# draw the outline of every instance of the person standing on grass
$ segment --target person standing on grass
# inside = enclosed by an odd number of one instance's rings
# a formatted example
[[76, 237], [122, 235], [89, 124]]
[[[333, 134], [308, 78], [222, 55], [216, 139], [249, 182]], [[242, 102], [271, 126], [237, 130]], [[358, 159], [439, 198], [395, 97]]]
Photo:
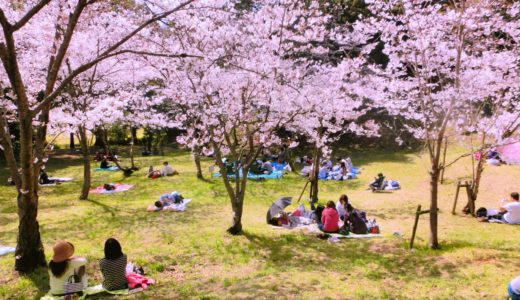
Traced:
[[339, 231], [339, 226], [338, 224], [339, 220], [339, 216], [335, 206], [335, 203], [332, 201], [328, 201], [326, 207], [323, 211], [321, 217], [322, 225], [318, 225], [323, 232], [328, 233], [335, 233]]
[[101, 259], [99, 263], [102, 275], [104, 279], [102, 284], [104, 289], [111, 291], [125, 289], [128, 287], [128, 281], [126, 275], [127, 256], [123, 254], [122, 249], [120, 244], [115, 238], [110, 238], [106, 240], [104, 247], [105, 258]]
[[54, 296], [68, 296], [76, 294], [82, 295], [83, 291], [87, 286], [87, 278], [85, 272], [85, 266], [87, 262], [86, 258], [82, 257], [73, 257], [75, 251], [73, 244], [65, 241], [57, 241], [53, 248], [53, 255], [52, 259], [49, 263], [49, 277], [50, 293]]

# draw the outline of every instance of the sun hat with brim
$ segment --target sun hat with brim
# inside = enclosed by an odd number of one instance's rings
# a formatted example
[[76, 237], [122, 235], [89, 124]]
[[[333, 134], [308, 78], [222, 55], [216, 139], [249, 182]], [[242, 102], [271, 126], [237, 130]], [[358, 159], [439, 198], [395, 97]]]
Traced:
[[57, 241], [54, 246], [53, 249], [54, 253], [52, 259], [52, 261], [57, 262], [57, 263], [62, 262], [70, 258], [74, 253], [74, 247], [71, 243], [64, 241]]

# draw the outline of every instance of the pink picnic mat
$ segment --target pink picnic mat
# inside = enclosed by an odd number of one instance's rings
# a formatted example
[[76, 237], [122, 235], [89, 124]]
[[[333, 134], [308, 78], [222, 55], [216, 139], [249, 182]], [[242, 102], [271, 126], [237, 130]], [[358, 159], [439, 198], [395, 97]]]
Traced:
[[126, 191], [131, 189], [132, 187], [133, 189], [133, 185], [125, 184], [114, 184], [115, 188], [114, 190], [109, 190], [111, 191], [105, 190], [103, 186], [100, 186], [94, 189], [90, 190], [90, 193], [95, 194], [109, 194]]

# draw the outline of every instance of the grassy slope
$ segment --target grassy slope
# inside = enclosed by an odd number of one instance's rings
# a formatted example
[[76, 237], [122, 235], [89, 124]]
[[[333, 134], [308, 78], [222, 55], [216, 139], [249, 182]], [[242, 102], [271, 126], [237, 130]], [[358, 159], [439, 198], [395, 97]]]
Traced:
[[[137, 185], [131, 191], [113, 195], [92, 195], [89, 201], [78, 201], [80, 181], [41, 189], [39, 218], [46, 255], [50, 257], [55, 239], [65, 239], [76, 244], [76, 253], [89, 259], [89, 283], [94, 284], [101, 281], [97, 260], [103, 256], [102, 248], [105, 239], [112, 236], [120, 240], [130, 260], [142, 265], [159, 283], [148, 291], [128, 298], [170, 299], [175, 298], [319, 298], [378, 299], [392, 298], [407, 299], [499, 299], [504, 296], [507, 282], [520, 273], [518, 245], [520, 238], [520, 227], [479, 223], [470, 217], [450, 214], [454, 190], [454, 181], [471, 171], [467, 161], [463, 161], [447, 171], [448, 182], [440, 190], [440, 236], [443, 247], [440, 251], [427, 250], [428, 227], [426, 215], [420, 222], [416, 250], [407, 251], [407, 243], [412, 227], [415, 209], [418, 204], [428, 207], [427, 159], [414, 154], [398, 153], [353, 153], [353, 161], [364, 168], [360, 179], [346, 182], [324, 182], [320, 188], [321, 200], [336, 200], [341, 193], [347, 193], [355, 206], [366, 210], [369, 216], [377, 219], [383, 230], [384, 238], [365, 240], [345, 240], [333, 245], [301, 232], [269, 228], [265, 223], [265, 213], [272, 200], [285, 195], [298, 196], [305, 180], [296, 175], [289, 175], [280, 180], [249, 183], [244, 215], [244, 234], [233, 238], [224, 233], [230, 222], [230, 207], [222, 182], [213, 178], [206, 182], [196, 180], [193, 165], [188, 153], [170, 153], [167, 158], [182, 175], [153, 181], [143, 178], [149, 164], [159, 166], [164, 157], [139, 158], [138, 162], [143, 168], [134, 176], [124, 179], [119, 172], [95, 172], [93, 186], [108, 182], [123, 182]], [[33, 298], [46, 292], [47, 277], [45, 269], [29, 277], [19, 277], [13, 270], [13, 256], [0, 257], [0, 298]], [[487, 167], [478, 206], [495, 206], [498, 200], [512, 190], [519, 190], [520, 167]], [[14, 188], [0, 185], [0, 244], [15, 245], [17, 221]], [[176, 189], [193, 200], [186, 213], [147, 213], [144, 208], [162, 194]], [[51, 158], [48, 168], [50, 175], [81, 177], [81, 167], [79, 158], [64, 155]], [[399, 180], [405, 189], [389, 194], [374, 194], [364, 189], [366, 185], [378, 171], [383, 171], [387, 177]], [[0, 182], [5, 182], [7, 169], [1, 167]], [[392, 236], [395, 231], [402, 233], [404, 238]], [[204, 164], [205, 171], [210, 164], [207, 160]]]

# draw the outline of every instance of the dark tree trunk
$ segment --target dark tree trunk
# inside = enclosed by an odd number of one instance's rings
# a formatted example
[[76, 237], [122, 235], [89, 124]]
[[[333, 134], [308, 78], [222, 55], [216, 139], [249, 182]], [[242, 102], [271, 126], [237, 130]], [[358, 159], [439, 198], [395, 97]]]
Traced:
[[32, 118], [28, 117], [27, 111], [20, 109], [20, 147], [20, 164], [22, 171], [21, 181], [22, 181], [21, 189], [18, 190], [18, 209], [19, 223], [17, 241], [17, 245], [15, 253], [15, 269], [21, 273], [30, 273], [38, 267], [46, 265], [44, 251], [39, 232], [39, 224], [37, 220], [38, 205], [37, 182], [37, 175], [33, 166], [34, 158], [32, 154], [33, 148], [33, 133]]
[[311, 174], [309, 175], [309, 179], [311, 183], [310, 191], [310, 195], [311, 203], [313, 204], [318, 202], [318, 188], [319, 178], [318, 178], [320, 159], [320, 151], [318, 147], [316, 147], [313, 160], [313, 168]]
[[99, 127], [94, 130], [95, 140], [94, 146], [95, 146], [104, 150], [107, 151], [107, 146], [105, 142], [105, 133], [103, 129], [104, 128]]
[[201, 163], [200, 157], [200, 153], [198, 148], [195, 148], [193, 152], [193, 155], [196, 168], [196, 175], [197, 179], [204, 179], [203, 177]]
[[83, 165], [84, 169], [83, 176], [83, 181], [82, 190], [80, 196], [80, 200], [84, 200], [88, 198], [90, 188], [91, 184], [91, 173], [90, 154], [86, 132], [86, 130], [84, 127], [80, 127], [78, 131], [79, 133], [79, 138], [83, 160]]
[[133, 127], [131, 129], [131, 137], [135, 144], [136, 142], [137, 144], [138, 139], [137, 134], [137, 128]]
[[75, 148], [75, 146], [74, 133], [71, 132], [70, 135], [70, 139], [69, 148], [71, 151], [72, 153]]
[[429, 245], [431, 249], [439, 249], [438, 232], [438, 190], [440, 170], [434, 165], [430, 174], [430, 234]]
[[131, 169], [134, 170], [136, 169], [134, 159], [134, 146], [136, 139], [134, 139], [134, 131], [132, 127], [131, 129], [132, 133], [131, 135], [130, 152], [131, 165]]
[[233, 235], [237, 235], [237, 234], [241, 233], [242, 229], [241, 218], [242, 218], [243, 208], [243, 203], [244, 197], [242, 196], [238, 196], [233, 202], [232, 200], [233, 220], [232, 224], [227, 230], [227, 232]]

